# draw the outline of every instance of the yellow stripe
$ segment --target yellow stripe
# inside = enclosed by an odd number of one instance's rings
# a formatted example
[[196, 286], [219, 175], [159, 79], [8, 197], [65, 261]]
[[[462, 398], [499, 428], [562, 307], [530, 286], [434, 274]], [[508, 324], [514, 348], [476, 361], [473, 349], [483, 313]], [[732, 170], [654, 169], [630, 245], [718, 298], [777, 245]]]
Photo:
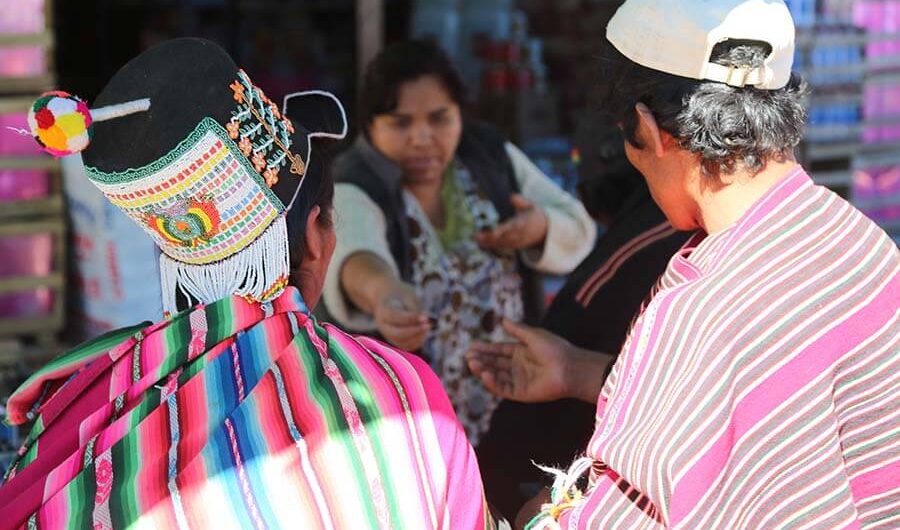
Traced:
[[188, 213], [194, 215], [198, 217], [202, 223], [204, 228], [204, 235], [211, 235], [213, 228], [213, 224], [212, 220], [205, 211], [199, 208], [189, 208]]
[[[117, 200], [110, 198], [110, 201], [116, 206], [123, 209], [137, 209], [152, 204], [156, 204], [181, 193], [193, 186], [199, 181], [204, 179], [207, 174], [211, 172], [213, 167], [221, 161], [225, 157], [230, 155], [230, 151], [224, 146], [217, 154], [213, 156], [204, 164], [182, 181], [175, 186], [155, 192], [151, 195], [129, 200]], [[140, 191], [147, 191], [145, 188]]]
[[171, 242], [177, 244], [181, 244], [181, 241], [174, 237], [170, 235], [165, 227], [164, 220], [158, 217], [154, 217], [153, 221], [156, 226], [158, 233], [162, 235], [166, 239]]
[[205, 256], [193, 259], [187, 258], [185, 254], [180, 253], [170, 254], [170, 257], [185, 263], [197, 265], [206, 264], [221, 260], [234, 254], [243, 249], [259, 237], [259, 235], [269, 228], [271, 224], [278, 216], [277, 212], [273, 211], [271, 216], [258, 226], [256, 230], [240, 240], [235, 244], [230, 245], [228, 248], [210, 256]]

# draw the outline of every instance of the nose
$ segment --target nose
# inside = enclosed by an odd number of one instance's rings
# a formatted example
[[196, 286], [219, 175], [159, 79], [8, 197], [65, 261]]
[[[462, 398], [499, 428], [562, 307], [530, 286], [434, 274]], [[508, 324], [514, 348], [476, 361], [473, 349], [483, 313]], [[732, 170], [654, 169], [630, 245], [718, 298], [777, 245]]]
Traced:
[[414, 147], [427, 146], [431, 144], [433, 137], [433, 133], [431, 127], [426, 123], [421, 123], [413, 126], [411, 133], [411, 143]]

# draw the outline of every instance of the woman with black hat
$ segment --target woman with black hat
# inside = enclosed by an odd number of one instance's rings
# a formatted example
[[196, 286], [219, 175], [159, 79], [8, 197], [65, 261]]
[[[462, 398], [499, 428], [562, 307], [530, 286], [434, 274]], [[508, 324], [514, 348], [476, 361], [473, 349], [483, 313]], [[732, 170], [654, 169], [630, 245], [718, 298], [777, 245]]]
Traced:
[[65, 93], [51, 93], [37, 101], [29, 123], [45, 149], [61, 155], [83, 148], [87, 173], [108, 199], [140, 224], [162, 249], [161, 263], [167, 319], [112, 332], [70, 352], [34, 374], [9, 400], [7, 421], [34, 425], [0, 489], [1, 528], [281, 528], [491, 528], [475, 459], [437, 378], [422, 361], [364, 337], [350, 336], [311, 317], [336, 240], [331, 221], [333, 183], [310, 148], [316, 138], [342, 138], [347, 128], [341, 104], [330, 93], [310, 92], [290, 96], [283, 115], [217, 45], [200, 39], [177, 39], [152, 48], [121, 68], [97, 99], [94, 112]]

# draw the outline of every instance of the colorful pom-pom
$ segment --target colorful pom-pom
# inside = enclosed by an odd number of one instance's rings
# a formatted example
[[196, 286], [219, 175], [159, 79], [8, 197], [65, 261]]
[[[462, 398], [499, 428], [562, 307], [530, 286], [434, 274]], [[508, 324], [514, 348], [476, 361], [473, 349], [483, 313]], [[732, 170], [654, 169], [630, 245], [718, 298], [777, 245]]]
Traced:
[[28, 115], [28, 121], [32, 134], [45, 151], [57, 157], [69, 155], [84, 150], [90, 143], [92, 132], [92, 120], [91, 113], [86, 103], [75, 96], [63, 91], [45, 92], [33, 105]]

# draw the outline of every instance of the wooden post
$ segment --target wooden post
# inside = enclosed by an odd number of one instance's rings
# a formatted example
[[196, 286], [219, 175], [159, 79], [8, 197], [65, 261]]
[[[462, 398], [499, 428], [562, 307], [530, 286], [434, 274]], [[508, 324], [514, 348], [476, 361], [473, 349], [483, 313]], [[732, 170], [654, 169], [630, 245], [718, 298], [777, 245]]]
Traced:
[[384, 0], [356, 0], [357, 59], [357, 70], [358, 82], [357, 86], [361, 86], [361, 81], [367, 65], [380, 51], [384, 44]]

